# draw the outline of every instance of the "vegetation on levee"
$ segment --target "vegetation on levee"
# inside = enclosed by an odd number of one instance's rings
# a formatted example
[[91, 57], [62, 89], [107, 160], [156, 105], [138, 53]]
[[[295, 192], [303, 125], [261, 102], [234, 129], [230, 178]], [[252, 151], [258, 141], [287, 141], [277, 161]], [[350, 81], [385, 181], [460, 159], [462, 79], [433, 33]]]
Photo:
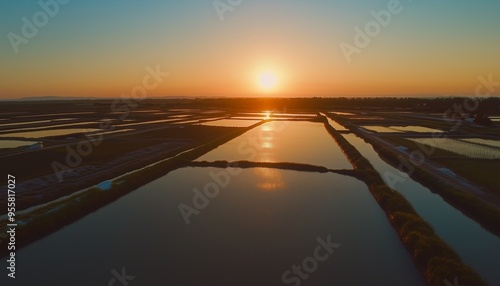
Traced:
[[307, 164], [287, 162], [262, 162], [240, 161], [231, 162], [225, 161], [216, 161], [212, 162], [202, 161], [195, 161], [184, 164], [189, 167], [204, 167], [227, 168], [239, 168], [243, 169], [252, 168], [269, 168], [285, 170], [300, 171], [305, 172], [328, 173], [328, 172], [351, 176], [358, 178], [361, 178], [361, 173], [356, 170], [338, 169], [329, 169], [323, 166], [319, 166]]
[[486, 229], [495, 235], [500, 236], [500, 211], [494, 206], [486, 202], [469, 192], [457, 189], [442, 181], [436, 175], [431, 173], [427, 170], [411, 164], [408, 159], [398, 154], [393, 150], [388, 149], [378, 145], [377, 142], [364, 138], [367, 142], [371, 144], [381, 157], [385, 158], [385, 160], [397, 167], [402, 162], [408, 166], [412, 165], [415, 169], [409, 176], [438, 194], [446, 201], [466, 215], [480, 224]]
[[396, 230], [402, 242], [410, 253], [413, 259], [415, 264], [422, 274], [425, 280], [428, 285], [443, 285], [443, 281], [452, 279], [457, 276], [461, 284], [468, 285], [488, 285], [472, 268], [464, 263], [456, 252], [447, 244], [437, 236], [432, 227], [423, 219], [419, 216], [409, 202], [399, 193], [388, 186], [377, 171], [365, 157], [338, 132], [329, 124], [325, 117], [324, 124], [326, 128], [331, 135], [337, 142], [356, 170], [360, 171], [364, 174], [363, 178], [373, 196], [386, 214], [391, 224]]
[[[245, 132], [263, 123], [263, 121], [246, 128], [239, 128], [232, 132], [219, 137], [209, 142], [177, 155], [123, 176], [113, 182], [109, 190], [103, 190], [97, 187], [93, 187], [83, 192], [59, 201], [48, 204], [25, 214], [20, 214], [15, 217], [19, 225], [16, 229], [16, 248], [19, 249], [41, 238], [46, 236], [71, 223], [76, 221], [116, 200], [128, 193], [156, 179], [161, 177], [225, 143], [230, 140], [239, 136]], [[6, 237], [0, 237], [0, 257], [5, 256], [8, 252]], [[3, 219], [0, 223], [0, 234], [6, 234], [7, 221]]]
[[[409, 173], [410, 177], [438, 194], [447, 202], [472, 219], [476, 221], [493, 234], [500, 236], [500, 210], [485, 200], [465, 190], [458, 190], [443, 181], [438, 174], [434, 174], [419, 166], [412, 163], [409, 158], [401, 155], [398, 151], [393, 148], [388, 148], [365, 134], [341, 117], [330, 114], [330, 117], [348, 128], [368, 143], [372, 145], [375, 151], [379, 154], [381, 158], [396, 168], [400, 166], [412, 166], [413, 170]], [[456, 157], [458, 155], [436, 148], [434, 154], [428, 158], [432, 159], [451, 156]], [[418, 145], [412, 142], [412, 144], [400, 144], [412, 150], [418, 150]], [[481, 160], [482, 165], [480, 170], [484, 169], [487, 163], [495, 162], [495, 160]], [[395, 142], [404, 143], [405, 139], [401, 138], [395, 139], [391, 137], [391, 141], [397, 140]], [[495, 173], [491, 176], [496, 177], [496, 168], [489, 171]], [[476, 174], [476, 179], [480, 178], [477, 174], [477, 170], [472, 174]], [[468, 167], [460, 166], [462, 171]], [[493, 191], [497, 186], [493, 184]]]
[[[500, 236], [500, 210], [488, 202], [481, 198], [472, 194], [465, 189], [459, 190], [442, 181], [438, 175], [434, 174], [423, 168], [410, 162], [409, 158], [403, 156], [396, 150], [383, 146], [377, 141], [368, 136], [357, 128], [352, 126], [340, 117], [332, 116], [337, 121], [350, 129], [354, 133], [373, 146], [374, 150], [387, 162], [397, 168], [400, 166], [412, 166], [413, 170], [409, 174], [411, 178], [419, 182], [433, 191], [439, 194], [443, 199], [466, 215], [480, 224], [486, 229], [495, 235]], [[440, 154], [446, 151], [439, 150]]]

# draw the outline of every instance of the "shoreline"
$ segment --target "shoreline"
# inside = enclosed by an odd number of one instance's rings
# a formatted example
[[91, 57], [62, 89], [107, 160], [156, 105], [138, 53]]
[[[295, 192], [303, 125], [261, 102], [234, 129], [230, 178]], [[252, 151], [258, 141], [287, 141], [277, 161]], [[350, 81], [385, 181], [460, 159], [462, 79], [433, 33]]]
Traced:
[[364, 175], [363, 180], [368, 187], [370, 192], [385, 213], [389, 221], [397, 233], [402, 243], [411, 255], [415, 265], [428, 285], [442, 285], [443, 281], [451, 277], [460, 275], [460, 282], [466, 285], [489, 285], [471, 267], [464, 263], [458, 254], [449, 245], [436, 235], [432, 227], [423, 219], [418, 215], [410, 203], [400, 194], [396, 191], [392, 189], [385, 183], [380, 175], [367, 159], [339, 133], [328, 123], [327, 117], [323, 117], [325, 127], [330, 135], [332, 136], [353, 165], [355, 170], [361, 171]]

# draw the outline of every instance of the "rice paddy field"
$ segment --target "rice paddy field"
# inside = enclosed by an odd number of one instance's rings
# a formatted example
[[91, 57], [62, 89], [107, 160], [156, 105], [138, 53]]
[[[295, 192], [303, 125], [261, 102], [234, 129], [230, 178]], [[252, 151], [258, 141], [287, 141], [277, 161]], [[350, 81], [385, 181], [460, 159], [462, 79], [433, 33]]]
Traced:
[[[252, 196], [267, 200], [275, 196], [279, 203], [287, 202], [297, 216], [308, 217], [315, 227], [300, 244], [324, 229], [344, 235], [349, 234], [342, 227], [362, 224], [357, 222], [332, 223], [337, 217], [344, 221], [356, 206], [346, 201], [351, 197], [358, 201], [366, 197], [374, 207], [390, 208], [394, 213], [406, 209], [401, 201], [392, 200], [390, 205], [379, 204], [397, 192], [388, 192], [379, 197], [384, 187], [373, 188], [374, 173], [385, 175], [385, 169], [360, 169], [362, 160], [352, 155], [359, 150], [373, 164], [380, 167], [377, 151], [360, 138], [349, 152], [339, 149], [337, 137], [350, 138], [360, 133], [385, 142], [399, 154], [407, 155], [423, 146], [434, 151], [425, 158], [428, 163], [438, 165], [438, 180], [451, 176], [469, 181], [499, 195], [496, 179], [500, 161], [500, 141], [495, 135], [495, 127], [478, 126], [465, 121], [458, 131], [450, 132], [453, 122], [444, 121], [440, 114], [409, 112], [388, 112], [324, 109], [280, 109], [265, 107], [255, 110], [219, 106], [198, 108], [198, 103], [174, 108], [160, 102], [123, 113], [109, 112], [105, 103], [97, 102], [92, 107], [103, 105], [100, 112], [85, 112], [86, 108], [74, 108], [76, 112], [59, 114], [52, 112], [55, 105], [47, 105], [46, 116], [28, 116], [24, 113], [0, 114], [0, 154], [13, 160], [0, 166], [24, 174], [19, 184], [18, 202], [23, 212], [58, 200], [63, 201], [94, 185], [100, 195], [88, 201], [75, 197], [73, 203], [85, 202], [108, 213], [111, 200], [110, 192], [115, 190], [119, 209], [130, 207], [120, 202], [129, 191], [132, 196], [142, 192], [148, 206], [158, 202], [158, 208], [142, 220], [149, 221], [165, 209], [165, 201], [172, 205], [175, 214], [178, 210], [176, 198], [182, 198], [191, 187], [171, 178], [186, 178], [187, 183], [201, 179], [200, 170], [218, 174], [231, 162], [241, 164], [242, 175], [232, 181], [227, 193], [236, 197], [226, 206], [229, 212], [224, 217], [215, 205], [224, 200], [213, 201], [214, 220], [223, 217], [235, 222], [234, 204], [240, 197], [243, 205]], [[486, 259], [481, 249], [497, 249], [483, 237], [490, 237], [491, 230], [472, 221], [468, 224], [463, 223], [463, 210], [452, 204], [434, 190], [417, 187], [419, 183], [410, 177], [396, 190], [409, 198], [409, 204], [418, 210], [415, 215], [420, 215], [435, 228], [437, 236], [459, 253], [462, 259], [488, 281], [495, 281], [499, 275], [491, 264], [498, 255], [492, 251]], [[50, 166], [54, 161], [66, 162], [69, 147], [76, 151], [84, 140], [100, 137], [90, 153], [82, 157], [82, 164], [64, 175], [64, 183], [59, 183]], [[398, 264], [398, 272], [402, 269], [415, 285], [424, 285], [417, 273], [419, 264], [412, 265], [404, 249], [385, 239], [377, 251], [401, 253], [397, 258], [386, 260]], [[375, 284], [402, 285], [403, 281], [393, 282], [396, 276], [380, 275], [384, 270], [395, 268], [377, 262], [377, 267], [368, 270], [379, 278], [352, 284], [338, 273], [358, 271], [359, 264], [351, 270], [344, 264], [332, 280], [344, 285], [363, 285], [373, 280]], [[147, 177], [138, 172], [126, 184], [120, 179], [114, 184], [111, 180], [156, 165], [165, 162]], [[259, 227], [248, 230], [250, 242], [254, 243], [253, 234], [273, 234], [277, 227], [269, 223], [269, 229]], [[367, 217], [363, 218], [357, 213], [351, 217], [367, 222], [377, 218], [368, 205], [358, 206]], [[383, 233], [383, 224], [369, 224], [373, 235], [397, 235], [389, 228]], [[271, 212], [254, 205], [248, 207], [269, 222]], [[282, 215], [289, 226], [274, 219], [275, 225], [292, 230], [299, 224]], [[139, 189], [143, 182], [162, 180], [158, 187]], [[338, 175], [322, 174], [326, 170], [347, 176], [345, 191]], [[365, 188], [349, 185], [348, 181], [367, 180]], [[46, 213], [50, 215], [40, 226], [52, 221], [52, 212], [61, 211], [56, 207]], [[313, 188], [301, 187], [296, 180], [319, 185]], [[182, 168], [171, 176], [161, 174], [166, 169]], [[242, 211], [241, 220], [255, 219], [248, 211]], [[113, 212], [111, 216], [101, 216], [99, 220], [125, 217]], [[84, 232], [77, 223], [68, 225], [76, 229], [75, 234]], [[268, 242], [263, 240], [253, 246], [262, 249]], [[82, 213], [93, 212], [93, 207], [79, 208]], [[314, 203], [303, 200], [319, 193]], [[322, 209], [317, 206], [326, 202], [335, 203]], [[318, 275], [319, 282], [312, 285], [322, 285], [326, 280]], [[290, 202], [293, 195], [304, 204]], [[23, 250], [25, 258], [34, 255], [28, 250]], [[56, 249], [39, 245], [32, 249]], [[110, 231], [108, 238], [114, 240], [115, 231]], [[109, 123], [112, 128], [103, 128], [100, 123]], [[228, 259], [227, 267], [233, 267], [233, 259]], [[223, 221], [218, 229], [222, 230], [228, 225]], [[20, 164], [35, 159], [37, 164]], [[367, 237], [356, 229], [355, 236]], [[61, 237], [71, 236], [66, 232], [60, 232]], [[359, 241], [349, 236], [344, 241]], [[228, 234], [240, 236], [240, 230]], [[376, 195], [374, 201], [366, 190]], [[89, 249], [100, 247], [89, 243]], [[52, 274], [42, 278], [51, 281]], [[323, 171], [311, 171], [314, 166]], [[418, 248], [405, 245], [411, 251]], [[353, 249], [345, 243], [345, 250]], [[382, 215], [381, 220], [390, 226]], [[235, 279], [242, 276], [235, 272]], [[69, 213], [77, 208], [69, 207]], [[223, 238], [225, 231], [217, 235]], [[275, 279], [273, 272], [270, 281]], [[463, 285], [482, 285], [470, 283]]]
[[398, 133], [409, 132], [428, 133], [435, 133], [442, 132], [442, 130], [435, 129], [421, 126], [362, 126], [364, 129], [381, 133], [385, 132], [390, 133]]
[[472, 139], [462, 139], [440, 138], [408, 138], [408, 140], [421, 144], [427, 145], [433, 147], [448, 151], [456, 154], [465, 156], [469, 158], [484, 159], [500, 159], [500, 141], [488, 140], [480, 139], [476, 138]]

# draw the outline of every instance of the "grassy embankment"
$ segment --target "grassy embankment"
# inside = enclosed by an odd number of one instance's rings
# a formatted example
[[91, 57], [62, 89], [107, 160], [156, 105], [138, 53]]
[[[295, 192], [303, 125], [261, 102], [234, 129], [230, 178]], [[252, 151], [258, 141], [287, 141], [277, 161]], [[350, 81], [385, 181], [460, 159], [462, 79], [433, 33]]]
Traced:
[[[480, 198], [472, 194], [465, 189], [460, 190], [446, 183], [437, 175], [417, 165], [412, 164], [408, 157], [404, 157], [396, 150], [382, 145], [377, 141], [368, 136], [356, 128], [348, 128], [354, 133], [365, 140], [367, 143], [371, 144], [377, 153], [387, 162], [396, 168], [401, 165], [414, 167], [414, 171], [409, 174], [412, 178], [440, 195], [443, 199], [466, 215], [480, 224], [486, 229], [495, 235], [500, 236], [500, 210], [494, 206]], [[336, 116], [332, 116], [338, 122], [347, 127], [351, 124], [344, 118]], [[440, 156], [446, 151], [438, 150], [436, 155]]]
[[[241, 128], [178, 155], [132, 173], [123, 176], [118, 180], [113, 182], [110, 190], [102, 190], [96, 186], [81, 193], [60, 201], [49, 204], [26, 214], [17, 215], [16, 219], [18, 226], [16, 230], [16, 249], [19, 249], [26, 245], [46, 236], [71, 223], [76, 221], [118, 199], [128, 193], [178, 168], [225, 143], [230, 140], [239, 136], [254, 127], [263, 123], [261, 122], [246, 128]], [[4, 235], [0, 242], [0, 257], [7, 254], [7, 237]], [[6, 230], [7, 221], [4, 220], [0, 222], [0, 234], [6, 234]]]
[[389, 219], [390, 222], [397, 232], [402, 242], [410, 253], [417, 268], [419, 269], [428, 285], [443, 285], [443, 281], [447, 280], [451, 281], [457, 276], [461, 284], [468, 285], [487, 285], [477, 273], [470, 267], [464, 263], [459, 256], [453, 249], [437, 236], [432, 227], [424, 220], [419, 216], [411, 205], [401, 194], [389, 187], [368, 160], [361, 155], [357, 149], [353, 146], [342, 136], [335, 129], [329, 125], [325, 118], [325, 126], [328, 131], [337, 142], [350, 161], [353, 165], [355, 169], [364, 173], [364, 180], [369, 187], [370, 191]]
[[192, 162], [186, 163], [186, 167], [209, 167], [220, 168], [235, 167], [243, 169], [254, 168], [266, 168], [286, 170], [291, 170], [305, 172], [328, 173], [335, 173], [362, 179], [362, 175], [359, 171], [355, 170], [341, 169], [331, 169], [321, 166], [300, 163], [282, 162], [262, 162], [240, 161], [231, 162], [225, 161], [216, 161], [212, 162], [202, 161], [198, 161], [196, 162]]

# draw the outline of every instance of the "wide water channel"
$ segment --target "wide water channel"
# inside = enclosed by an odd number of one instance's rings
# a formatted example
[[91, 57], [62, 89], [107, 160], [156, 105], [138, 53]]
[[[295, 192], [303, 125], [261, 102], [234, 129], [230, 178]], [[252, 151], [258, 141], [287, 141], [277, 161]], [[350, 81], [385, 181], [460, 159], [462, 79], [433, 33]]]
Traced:
[[[313, 173], [263, 168], [244, 169], [187, 167], [173, 171], [51, 235], [19, 250], [16, 256], [17, 278], [8, 281], [5, 274], [0, 279], [0, 285], [123, 285], [116, 278], [117, 273], [125, 272], [129, 277], [128, 285], [338, 285], [424, 285], [408, 253], [364, 183], [352, 177], [331, 173]], [[305, 122], [269, 122], [254, 129], [208, 153], [198, 160], [244, 160], [275, 162], [283, 161], [321, 165], [336, 169], [352, 168], [334, 141], [327, 133], [322, 124]], [[180, 207], [193, 208], [194, 212], [182, 215]], [[210, 188], [210, 198], [202, 198], [199, 193]]]

